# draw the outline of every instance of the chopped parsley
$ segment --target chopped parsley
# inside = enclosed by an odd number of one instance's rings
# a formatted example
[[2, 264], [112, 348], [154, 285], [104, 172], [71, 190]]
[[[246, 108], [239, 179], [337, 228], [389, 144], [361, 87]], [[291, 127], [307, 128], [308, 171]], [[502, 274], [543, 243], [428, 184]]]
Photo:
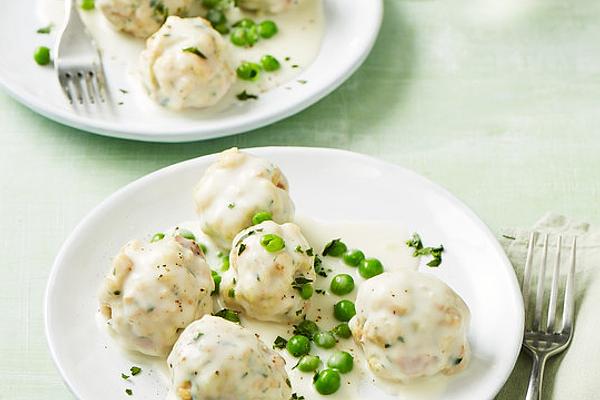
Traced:
[[306, 284], [308, 284], [312, 282], [312, 280], [304, 277], [302, 276], [296, 278], [295, 279], [292, 285], [293, 288], [298, 290], [302, 290], [302, 287]]
[[432, 256], [433, 258], [426, 265], [430, 267], [438, 267], [442, 262], [442, 253], [444, 250], [443, 244], [438, 247], [424, 247], [421, 238], [418, 233], [413, 233], [412, 237], [406, 243], [408, 247], [414, 248], [413, 257], [424, 256]]
[[229, 203], [227, 207], [230, 209], [236, 208], [235, 207], [235, 203]]
[[125, 389], [125, 393], [130, 396], [134, 393], [133, 392], [131, 389]]
[[249, 93], [245, 90], [240, 93], [236, 95], [237, 99], [241, 101], [253, 100], [257, 100], [259, 98], [258, 95], [253, 94]]
[[297, 247], [296, 245], [295, 251], [302, 254], [303, 253], [305, 252], [303, 251], [301, 246], [299, 244]]
[[292, 393], [292, 395], [290, 399], [291, 400], [305, 400], [305, 397], [297, 394], [296, 393]]
[[245, 251], [246, 247], [247, 246], [243, 243], [242, 242], [239, 246], [238, 252], [238, 256], [239, 256]]
[[201, 58], [206, 60], [207, 58], [198, 48], [194, 47], [189, 47], [184, 49], [183, 48], [183, 52], [191, 53]]
[[230, 288], [228, 292], [228, 297], [233, 298], [235, 298], [235, 290], [234, 288]]
[[136, 366], [132, 366], [130, 369], [132, 376], [135, 376], [139, 374], [142, 370], [141, 368]]
[[306, 84], [309, 82], [306, 80], [297, 80], [298, 83], [302, 84]]
[[53, 24], [49, 24], [48, 26], [40, 28], [36, 31], [39, 34], [49, 34], [51, 31], [53, 27]]
[[323, 267], [321, 258], [317, 256], [315, 256], [314, 264], [314, 268], [317, 275], [324, 277], [327, 277], [328, 275], [324, 267]]
[[280, 336], [277, 336], [273, 344], [273, 349], [283, 349], [285, 348], [287, 344], [287, 340], [284, 338]]
[[121, 373], [121, 375], [122, 379], [126, 380], [129, 379], [129, 376], [123, 373]]
[[302, 335], [312, 340], [313, 336], [320, 331], [320, 329], [317, 324], [313, 321], [306, 319], [302, 321], [297, 325], [294, 325], [294, 329], [293, 334], [296, 335]]
[[200, 339], [204, 334], [205, 333], [199, 332], [198, 332], [196, 336], [195, 336], [193, 340], [196, 341]]
[[235, 311], [227, 309], [223, 309], [218, 312], [212, 315], [220, 317], [232, 322], [236, 323], [240, 323], [239, 313]]
[[503, 234], [502, 237], [509, 240], [516, 240], [516, 238], [515, 237]]

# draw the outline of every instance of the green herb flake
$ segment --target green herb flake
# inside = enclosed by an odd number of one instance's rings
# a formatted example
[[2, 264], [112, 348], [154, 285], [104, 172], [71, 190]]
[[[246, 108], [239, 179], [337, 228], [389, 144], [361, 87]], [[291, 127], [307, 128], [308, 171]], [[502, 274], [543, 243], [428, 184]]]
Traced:
[[51, 31], [53, 27], [53, 24], [49, 24], [48, 26], [37, 29], [36, 33], [37, 32], [39, 34], [49, 34]]
[[238, 252], [238, 256], [239, 256], [245, 251], [246, 247], [247, 246], [243, 243], [242, 242], [239, 246]]
[[230, 209], [236, 208], [235, 207], [235, 203], [229, 203], [227, 207]]
[[130, 396], [132, 396], [133, 392], [131, 389], [125, 389], [125, 393]]
[[284, 338], [280, 336], [277, 336], [273, 344], [273, 349], [283, 349], [285, 348], [287, 344], [287, 340]]
[[414, 249], [413, 253], [413, 257], [425, 256], [429, 256], [434, 257], [426, 265], [430, 267], [438, 267], [442, 262], [442, 254], [444, 250], [443, 244], [437, 247], [424, 247], [422, 240], [419, 234], [413, 233], [412, 237], [406, 242], [407, 246]]
[[503, 234], [502, 237], [509, 240], [516, 240], [516, 238], [515, 237]]
[[312, 280], [304, 277], [302, 276], [295, 278], [293, 284], [292, 282], [292, 287], [297, 290], [302, 290], [302, 287], [306, 284], [308, 284], [312, 282]]
[[123, 373], [121, 373], [121, 378], [125, 380], [128, 380], [129, 378], [129, 376]]
[[135, 376], [142, 372], [142, 370], [141, 368], [136, 366], [132, 366], [130, 369], [132, 376]]
[[204, 334], [205, 333], [199, 332], [198, 332], [196, 336], [195, 336], [193, 340], [196, 341], [200, 339]]
[[207, 58], [198, 48], [194, 47], [189, 47], [184, 49], [183, 48], [183, 52], [191, 53], [201, 58], [206, 60]]
[[254, 100], [256, 100], [260, 97], [257, 95], [249, 93], [245, 90], [240, 93], [236, 95], [237, 99], [241, 101]]
[[214, 314], [213, 315], [227, 320], [231, 322], [238, 323], [239, 325], [240, 321], [239, 315], [240, 314], [235, 311], [228, 309], [221, 309], [220, 311]]

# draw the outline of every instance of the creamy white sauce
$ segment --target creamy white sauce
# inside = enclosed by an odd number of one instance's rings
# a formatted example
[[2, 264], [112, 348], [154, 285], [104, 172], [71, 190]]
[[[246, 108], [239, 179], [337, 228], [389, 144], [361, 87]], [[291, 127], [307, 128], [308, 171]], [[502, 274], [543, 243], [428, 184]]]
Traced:
[[[238, 79], [226, 95], [215, 105], [206, 109], [191, 109], [178, 112], [168, 110], [153, 102], [147, 95], [141, 83], [138, 65], [140, 54], [145, 45], [145, 41], [114, 30], [100, 10], [82, 11], [80, 13], [88, 29], [96, 41], [102, 54], [106, 73], [109, 84], [117, 84], [119, 87], [112, 87], [113, 95], [118, 101], [133, 101], [141, 108], [153, 113], [161, 113], [165, 115], [209, 116], [223, 112], [241, 103], [235, 96], [245, 90], [249, 93], [259, 95], [287, 83], [304, 84], [293, 80], [318, 56], [325, 27], [325, 19], [322, 0], [304, 0], [284, 13], [273, 15], [263, 15], [258, 13], [243, 11], [239, 13], [240, 19], [247, 17], [259, 22], [266, 19], [274, 20], [279, 28], [279, 33], [270, 39], [262, 39], [251, 48], [243, 48], [235, 46], [229, 41], [229, 36], [224, 37], [229, 47], [235, 67], [243, 61], [259, 62], [262, 55], [271, 54], [280, 61], [282, 68], [278, 71], [270, 73], [263, 72], [260, 79], [255, 82], [242, 81]], [[41, 25], [53, 24], [55, 33], [63, 25], [65, 10], [64, 0], [38, 0], [38, 16]], [[119, 92], [120, 88], [127, 93]]]
[[[406, 400], [418, 400], [439, 399], [452, 377], [440, 375], [406, 384], [395, 383], [375, 378], [368, 368], [361, 351], [352, 338], [340, 340], [335, 348], [327, 350], [321, 349], [313, 344], [311, 354], [319, 355], [324, 367], [330, 355], [337, 351], [346, 351], [354, 355], [354, 368], [352, 372], [342, 375], [342, 384], [340, 390], [333, 395], [323, 396], [317, 393], [312, 382], [313, 374], [301, 372], [293, 368], [298, 360], [290, 355], [285, 349], [276, 351], [286, 360], [286, 366], [292, 385], [292, 391], [309, 399], [354, 400], [367, 398]], [[404, 244], [411, 234], [401, 226], [382, 222], [325, 222], [302, 216], [296, 216], [295, 221], [301, 228], [310, 245], [320, 254], [326, 243], [335, 238], [340, 238], [351, 248], [359, 248], [369, 257], [374, 257], [381, 260], [386, 271], [391, 271], [401, 268], [416, 270], [419, 264], [419, 259], [412, 257], [412, 251]], [[308, 318], [316, 321], [322, 330], [328, 330], [340, 323], [332, 316], [333, 305], [343, 297], [355, 301], [358, 287], [363, 280], [358, 274], [357, 268], [346, 266], [341, 259], [323, 256], [323, 265], [330, 270], [327, 278], [317, 277], [315, 289], [327, 290], [327, 295], [313, 294], [311, 309], [308, 313]], [[278, 335], [288, 339], [293, 333], [293, 327], [274, 323], [261, 322], [247, 318], [241, 315], [242, 324], [257, 334], [270, 347]], [[208, 249], [206, 253], [207, 260], [212, 269], [220, 271], [222, 261], [219, 256], [225, 251], [209, 237], [202, 232], [198, 221], [189, 221], [176, 225], [180, 229], [187, 229], [193, 232], [198, 242], [203, 244]], [[351, 274], [357, 286], [351, 294], [340, 297], [329, 293], [329, 285], [331, 278], [339, 273]], [[128, 353], [127, 357], [139, 364], [158, 373], [161, 383], [168, 385], [169, 373], [164, 359], [150, 358]], [[176, 230], [176, 226], [163, 232], [170, 235]], [[215, 299], [215, 312], [223, 306]], [[155, 232], [150, 232], [146, 239], [150, 239]]]

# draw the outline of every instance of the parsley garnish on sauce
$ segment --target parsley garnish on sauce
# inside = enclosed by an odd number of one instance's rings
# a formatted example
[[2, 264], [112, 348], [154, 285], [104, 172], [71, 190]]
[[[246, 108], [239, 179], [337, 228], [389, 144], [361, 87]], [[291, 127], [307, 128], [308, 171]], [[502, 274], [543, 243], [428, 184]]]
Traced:
[[39, 28], [36, 32], [39, 34], [49, 34], [51, 32], [53, 25], [51, 24], [45, 27]]
[[442, 253], [444, 250], [443, 244], [438, 247], [424, 247], [421, 238], [418, 233], [413, 233], [411, 239], [406, 242], [408, 247], [414, 248], [413, 257], [424, 256], [432, 256], [433, 258], [426, 265], [430, 267], [438, 267], [442, 262]]
[[194, 47], [189, 47], [182, 50], [185, 52], [191, 53], [201, 58], [206, 60], [207, 58], [198, 48]]
[[253, 94], [249, 93], [245, 90], [244, 91], [236, 95], [237, 99], [241, 101], [246, 101], [251, 99], [256, 100], [259, 98], [258, 95]]
[[287, 340], [280, 336], [279, 337], [278, 335], [273, 344], [273, 348], [276, 349], [283, 349], [285, 348], [287, 344]]
[[132, 366], [130, 369], [132, 376], [135, 376], [139, 374], [142, 370], [141, 368], [136, 366]]
[[125, 389], [125, 393], [130, 396], [134, 393], [133, 392], [131, 389]]

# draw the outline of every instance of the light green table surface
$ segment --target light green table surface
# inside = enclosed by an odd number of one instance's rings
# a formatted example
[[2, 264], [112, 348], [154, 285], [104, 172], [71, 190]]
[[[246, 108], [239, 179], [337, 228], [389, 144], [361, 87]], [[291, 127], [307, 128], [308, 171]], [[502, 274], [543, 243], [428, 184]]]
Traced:
[[[549, 209], [592, 222], [600, 220], [599, 196], [600, 188], [600, 2], [592, 0], [413, 0], [387, 0], [384, 27], [372, 54], [364, 66], [341, 89], [299, 115], [269, 127], [238, 136], [201, 143], [166, 145], [123, 141], [87, 134], [43, 119], [0, 92], [0, 222], [1, 226], [0, 335], [0, 399], [71, 399], [50, 359], [43, 332], [42, 309], [43, 294], [52, 261], [64, 239], [86, 213], [114, 190], [147, 173], [179, 161], [236, 146], [292, 145], [338, 147], [366, 153], [406, 166], [438, 182], [469, 204], [497, 233], [505, 226], [528, 226]], [[529, 361], [523, 356], [499, 399], [523, 398]], [[590, 389], [590, 399], [600, 398], [600, 384]]]

